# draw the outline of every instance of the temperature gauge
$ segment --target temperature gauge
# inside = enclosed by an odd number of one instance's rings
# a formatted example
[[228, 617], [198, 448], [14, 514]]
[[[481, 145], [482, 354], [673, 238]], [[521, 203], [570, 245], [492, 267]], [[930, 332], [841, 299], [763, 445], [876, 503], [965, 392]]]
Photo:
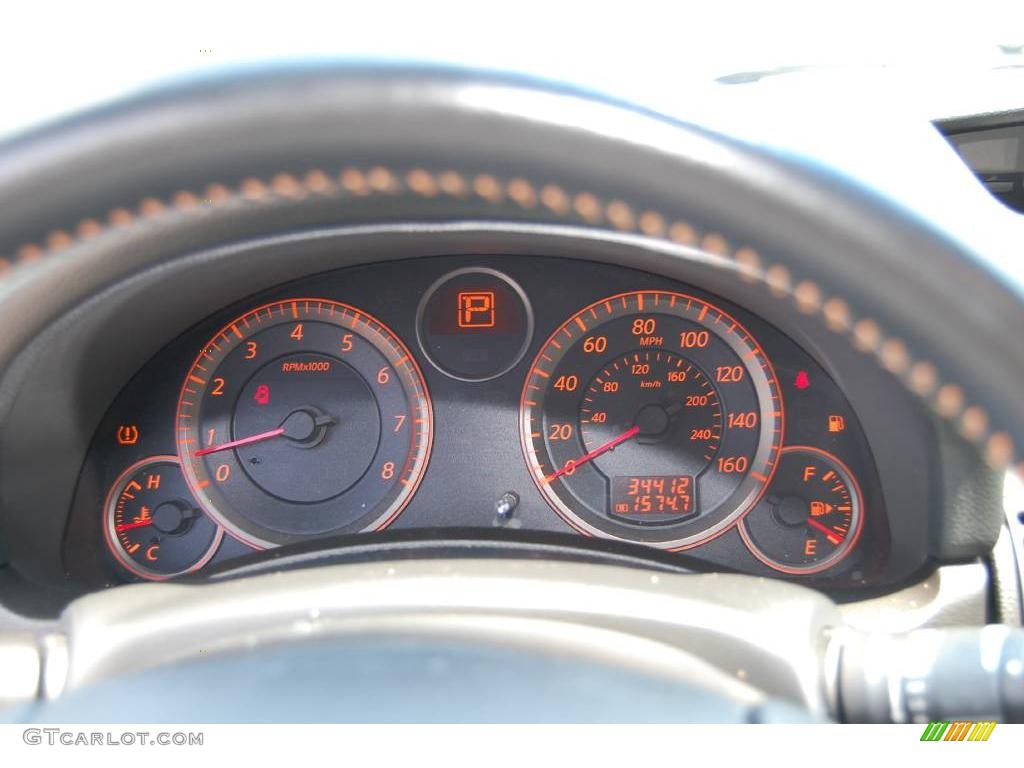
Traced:
[[768, 566], [785, 573], [801, 575], [816, 573], [834, 566], [852, 551], [860, 532], [862, 521], [862, 497], [854, 476], [842, 462], [830, 453], [808, 446], [791, 446], [783, 449], [773, 480], [766, 494], [739, 524], [741, 536], [754, 555]]
[[126, 469], [115, 482], [108, 495], [105, 506], [105, 535], [108, 546], [119, 563], [135, 575], [150, 580], [161, 580], [197, 570], [207, 563], [216, 551], [223, 535], [221, 528], [203, 514], [193, 499], [175, 456], [155, 456], [140, 461]]

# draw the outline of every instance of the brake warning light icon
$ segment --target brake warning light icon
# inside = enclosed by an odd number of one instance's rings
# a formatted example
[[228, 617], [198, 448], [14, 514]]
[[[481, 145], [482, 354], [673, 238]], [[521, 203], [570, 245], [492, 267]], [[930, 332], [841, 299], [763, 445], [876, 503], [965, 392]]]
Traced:
[[488, 291], [467, 291], [457, 293], [458, 313], [458, 328], [492, 328], [496, 325], [495, 310], [495, 293]]

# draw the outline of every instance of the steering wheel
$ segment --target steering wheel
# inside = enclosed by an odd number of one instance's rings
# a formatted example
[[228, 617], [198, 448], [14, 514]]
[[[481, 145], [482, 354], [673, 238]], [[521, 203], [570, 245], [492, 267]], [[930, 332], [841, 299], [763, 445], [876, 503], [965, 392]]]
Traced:
[[[595, 237], [616, 236], [681, 260], [700, 261], [797, 309], [897, 379], [995, 468], [1024, 467], [1024, 413], [1017, 384], [1024, 380], [1024, 301], [996, 267], [886, 200], [832, 173], [707, 130], [596, 96], [544, 83], [455, 69], [317, 67], [240, 74], [173, 86], [45, 128], [0, 147], [0, 469], [28, 472], [47, 432], [56, 436], [74, 415], [45, 411], [47, 393], [60, 382], [40, 381], [39, 368], [61, 349], [61, 334], [134, 280], [173, 279], [183, 264], [209, 264], [212, 285], [220, 262], [204, 254], [229, 252], [233, 243], [302, 230], [345, 227], [356, 237], [368, 227], [453, 224], [518, 231], [585, 230]], [[741, 576], [649, 574], [610, 566], [471, 559], [319, 566], [198, 585], [138, 585], [80, 598], [63, 614], [61, 638], [46, 652], [53, 703], [22, 711], [22, 717], [137, 720], [139, 700], [159, 687], [163, 709], [148, 711], [157, 720], [360, 720], [759, 719], [840, 717], [835, 639], [843, 629], [834, 604], [808, 589]], [[271, 275], [303, 268], [294, 264], [261, 263]], [[200, 681], [212, 681], [202, 702], [193, 695]]]

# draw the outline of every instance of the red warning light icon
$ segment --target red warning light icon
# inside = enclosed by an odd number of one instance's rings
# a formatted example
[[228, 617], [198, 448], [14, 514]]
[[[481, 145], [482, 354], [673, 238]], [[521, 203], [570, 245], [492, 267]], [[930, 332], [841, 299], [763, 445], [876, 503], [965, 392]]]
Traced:
[[804, 370], [800, 370], [797, 374], [793, 385], [799, 390], [804, 390], [810, 387], [810, 381], [808, 373]]
[[254, 402], [259, 405], [264, 406], [268, 404], [270, 399], [270, 390], [268, 385], [259, 384], [253, 397]]

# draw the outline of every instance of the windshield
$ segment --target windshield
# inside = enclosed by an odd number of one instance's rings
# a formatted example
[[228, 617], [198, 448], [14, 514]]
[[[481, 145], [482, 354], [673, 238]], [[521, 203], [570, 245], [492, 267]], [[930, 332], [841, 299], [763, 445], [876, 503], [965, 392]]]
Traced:
[[263, 62], [330, 57], [381, 58], [462, 63], [559, 79], [651, 104], [706, 89], [851, 68], [883, 68], [915, 82], [918, 97], [940, 102], [931, 111], [950, 114], [964, 111], [954, 104], [967, 93], [977, 102], [979, 88], [1001, 98], [1019, 98], [1024, 59], [1024, 5], [1019, 0], [942, 4], [931, 2], [869, 2], [837, 3], [783, 1], [754, 3], [724, 0], [694, 8], [688, 3], [523, 2], [502, 4], [372, 2], [331, 6], [292, 0], [265, 5], [180, 2], [156, 15], [140, 11], [137, 3], [22, 3], [5, 10], [7, 34], [0, 49], [6, 103], [0, 114], [0, 136], [168, 79]]

